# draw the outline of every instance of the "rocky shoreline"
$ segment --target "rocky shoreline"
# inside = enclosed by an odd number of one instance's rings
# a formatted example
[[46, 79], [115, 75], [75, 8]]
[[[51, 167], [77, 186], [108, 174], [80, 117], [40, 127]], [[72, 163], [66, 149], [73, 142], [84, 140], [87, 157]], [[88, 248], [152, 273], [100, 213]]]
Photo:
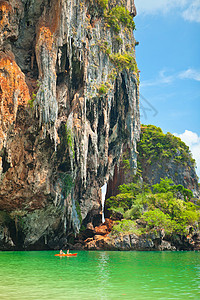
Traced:
[[87, 229], [77, 237], [75, 245], [70, 245], [71, 248], [75, 250], [109, 250], [116, 251], [114, 250], [126, 251], [130, 250], [141, 251], [179, 251], [183, 250], [192, 251], [192, 250], [199, 251], [200, 249], [200, 235], [199, 231], [194, 231], [190, 234], [186, 236], [176, 235], [175, 237], [171, 237], [166, 236], [164, 230], [157, 231], [156, 233], [148, 233], [140, 235], [136, 235], [135, 233], [120, 233], [116, 235], [112, 234], [111, 230], [114, 222], [110, 219], [106, 219], [104, 224], [97, 226], [94, 228], [92, 224], [88, 224]]

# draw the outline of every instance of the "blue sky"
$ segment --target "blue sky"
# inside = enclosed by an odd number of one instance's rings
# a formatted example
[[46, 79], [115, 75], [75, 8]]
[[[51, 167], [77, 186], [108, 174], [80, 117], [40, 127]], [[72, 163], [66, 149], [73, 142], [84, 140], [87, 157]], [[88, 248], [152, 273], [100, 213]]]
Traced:
[[162, 128], [165, 133], [168, 131], [180, 137], [189, 146], [197, 165], [197, 173], [200, 178], [200, 0], [135, 0], [135, 4], [137, 9], [137, 16], [134, 18], [136, 25], [135, 37], [139, 44], [136, 48], [136, 57], [140, 74], [140, 84], [141, 122], [145, 124], [153, 124]]

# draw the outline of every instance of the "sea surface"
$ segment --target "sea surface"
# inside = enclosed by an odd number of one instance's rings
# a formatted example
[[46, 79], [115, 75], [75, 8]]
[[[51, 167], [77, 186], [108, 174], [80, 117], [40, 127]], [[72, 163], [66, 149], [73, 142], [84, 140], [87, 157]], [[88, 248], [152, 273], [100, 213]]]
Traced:
[[124, 299], [136, 299], [140, 300], [147, 299], [178, 299], [182, 300], [187, 299], [200, 299], [200, 252], [140, 252], [134, 251], [130, 252], [78, 251], [77, 257], [54, 257], [55, 251], [18, 251], [14, 252], [0, 252], [0, 300], [60, 300], [69, 299], [80, 300], [84, 299], [88, 300]]

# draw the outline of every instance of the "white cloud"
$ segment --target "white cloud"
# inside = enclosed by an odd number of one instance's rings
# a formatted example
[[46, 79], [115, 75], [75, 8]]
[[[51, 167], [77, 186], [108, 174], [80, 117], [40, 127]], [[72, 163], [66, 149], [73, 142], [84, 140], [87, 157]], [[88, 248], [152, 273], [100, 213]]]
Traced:
[[185, 132], [181, 134], [173, 134], [181, 138], [182, 140], [183, 141], [190, 147], [194, 145], [199, 144], [200, 146], [200, 138], [197, 134], [197, 133], [187, 130], [185, 130]]
[[200, 71], [198, 71], [190, 68], [185, 71], [179, 73], [179, 78], [182, 79], [192, 79], [198, 81], [200, 81]]
[[200, 1], [198, 0], [194, 0], [189, 6], [189, 7], [185, 9], [182, 13], [182, 15], [185, 20], [193, 22], [193, 21], [198, 22], [200, 23]]
[[166, 71], [165, 70], [161, 70], [159, 73], [160, 81], [163, 83], [167, 83], [165, 84], [171, 83], [174, 79], [174, 75], [166, 75]]
[[149, 80], [143, 81], [140, 83], [140, 87], [144, 87], [155, 86], [162, 84], [167, 84], [171, 83], [174, 79], [174, 75], [166, 75], [166, 71], [165, 70], [161, 70], [158, 75], [158, 77], [152, 80]]
[[188, 70], [181, 71], [178, 73], [176, 73], [168, 75], [166, 74], [166, 70], [161, 70], [158, 75], [157, 78], [149, 80], [141, 81], [140, 86], [141, 87], [146, 87], [155, 86], [163, 84], [169, 84], [173, 82], [178, 79], [184, 80], [185, 79], [189, 79], [197, 81], [200, 81], [200, 71], [190, 68], [186, 69]]
[[174, 135], [180, 138], [181, 138], [182, 141], [186, 143], [185, 144], [189, 146], [190, 150], [192, 153], [192, 155], [196, 162], [197, 168], [197, 174], [200, 179], [200, 137], [197, 133], [187, 130], [185, 130], [185, 132], [181, 134], [174, 133]]
[[200, 1], [198, 0], [141, 0], [135, 0], [135, 4], [137, 9], [138, 14], [160, 14], [160, 13], [164, 14], [174, 10], [175, 11], [182, 16], [185, 20], [193, 22], [200, 22]]
[[191, 1], [187, 0], [141, 0], [136, 0], [134, 1], [138, 12], [140, 15], [141, 13], [148, 14], [165, 13], [167, 12], [173, 8], [178, 7], [178, 8], [183, 7], [189, 2]]

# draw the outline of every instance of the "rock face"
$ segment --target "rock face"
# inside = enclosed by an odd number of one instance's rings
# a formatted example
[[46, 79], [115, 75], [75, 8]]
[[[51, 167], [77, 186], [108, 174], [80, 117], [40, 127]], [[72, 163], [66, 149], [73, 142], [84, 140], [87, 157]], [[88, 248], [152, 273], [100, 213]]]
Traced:
[[[194, 160], [188, 146], [178, 138], [170, 133], [164, 134], [160, 128], [152, 125], [142, 125], [141, 128], [140, 140], [137, 144], [138, 167], [143, 181], [150, 186], [159, 183], [161, 178], [171, 178], [175, 185], [182, 185], [183, 187], [192, 191], [194, 198], [199, 198], [200, 194], [198, 182], [198, 177], [196, 173]], [[123, 157], [118, 165], [120, 166], [115, 168], [113, 178], [109, 179], [106, 198], [108, 198], [119, 193], [118, 186], [124, 183], [132, 182], [132, 171], [127, 168], [126, 163], [127, 160], [130, 156], [128, 149], [125, 149]]]
[[79, 236], [80, 240], [74, 246], [75, 249], [100, 250], [122, 250], [129, 251], [127, 250], [146, 251], [165, 251], [196, 250], [196, 251], [200, 250], [200, 235], [198, 230], [193, 230], [187, 237], [179, 235], [173, 237], [173, 239], [170, 237], [165, 235], [164, 229], [156, 231], [155, 233], [150, 233], [146, 234], [138, 235], [134, 233], [125, 233], [121, 232], [118, 234], [114, 234], [111, 232], [113, 224], [113, 221], [109, 219], [106, 219], [104, 224], [98, 227], [93, 230], [93, 234], [89, 237], [85, 236]]
[[190, 189], [193, 193], [194, 197], [198, 197], [200, 196], [198, 184], [198, 178], [193, 164], [189, 161], [185, 164], [181, 164], [176, 162], [173, 158], [169, 159], [163, 159], [162, 164], [160, 160], [153, 162], [151, 165], [145, 164], [145, 160], [142, 160], [143, 168], [144, 168], [143, 175], [144, 181], [152, 185], [160, 182], [160, 178], [171, 178], [176, 185], [180, 184], [184, 186], [185, 188]]
[[171, 134], [170, 133], [164, 134], [160, 128], [152, 125], [143, 125], [141, 130], [140, 141], [138, 144], [137, 149], [139, 153], [138, 156], [138, 161], [142, 172], [142, 176], [145, 182], [149, 184], [150, 186], [160, 182], [160, 178], [171, 178], [176, 185], [180, 184], [184, 186], [184, 188], [190, 189], [193, 193], [194, 197], [198, 197], [200, 196], [198, 184], [198, 179], [195, 168], [195, 162], [190, 151], [188, 146], [178, 138]]
[[[66, 244], [68, 235], [79, 232], [82, 223], [85, 227], [89, 222], [95, 226], [99, 225], [101, 218], [101, 187], [113, 175], [114, 169], [125, 147], [132, 149], [131, 154], [132, 167], [136, 169], [136, 143], [140, 133], [138, 75], [135, 60], [135, 42], [129, 17], [136, 14], [134, 2], [130, 0], [120, 1], [116, 0], [110, 1], [107, 8], [102, 5], [101, 1], [89, 0], [84, 1], [74, 0], [69, 1], [57, 0], [48, 1], [44, 0], [29, 1], [21, 0], [12, 0], [8, 1], [0, 1], [0, 211], [0, 249], [52, 249]], [[115, 7], [121, 7], [119, 10], [128, 16], [129, 24], [121, 20], [119, 15], [118, 29], [112, 24], [111, 19]]]

